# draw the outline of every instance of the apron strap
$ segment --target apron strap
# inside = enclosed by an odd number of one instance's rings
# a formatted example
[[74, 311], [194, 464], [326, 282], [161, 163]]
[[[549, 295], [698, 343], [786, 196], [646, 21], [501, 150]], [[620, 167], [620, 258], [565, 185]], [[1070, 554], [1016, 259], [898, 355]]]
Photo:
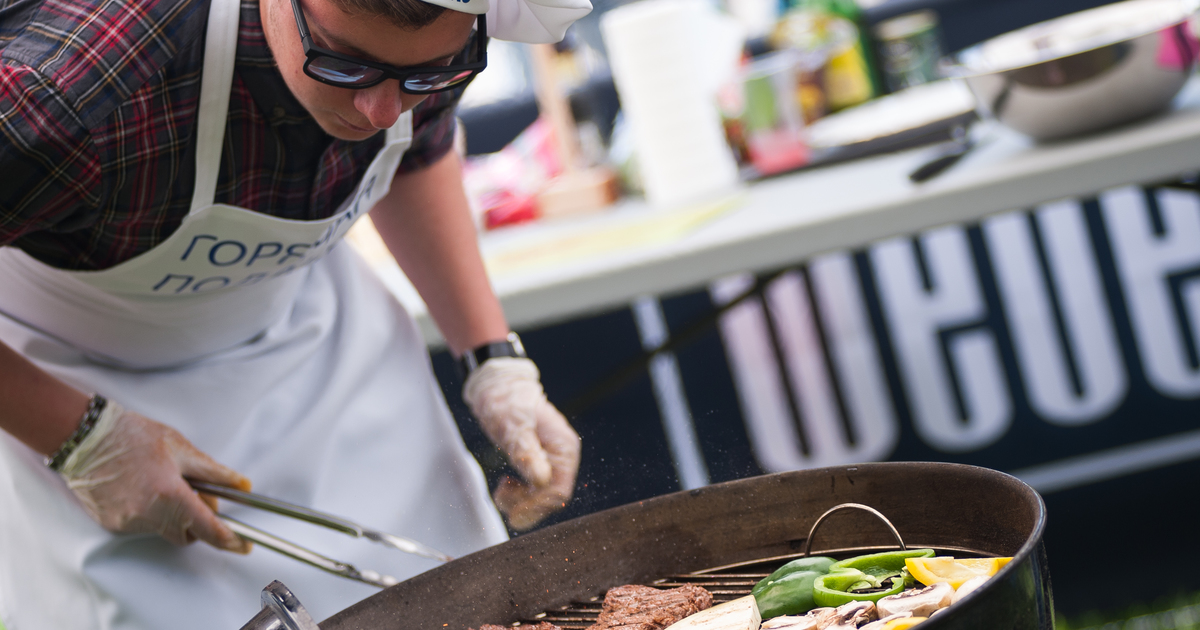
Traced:
[[213, 205], [220, 166], [231, 89], [234, 73], [240, 12], [240, 0], [211, 0], [206, 37], [200, 99], [198, 111], [196, 163], [196, 181], [189, 215], [195, 214], [202, 209]]
[[403, 141], [410, 143], [412, 138], [412, 109], [402, 113], [395, 124], [390, 128], [385, 131], [385, 140], [387, 144]]

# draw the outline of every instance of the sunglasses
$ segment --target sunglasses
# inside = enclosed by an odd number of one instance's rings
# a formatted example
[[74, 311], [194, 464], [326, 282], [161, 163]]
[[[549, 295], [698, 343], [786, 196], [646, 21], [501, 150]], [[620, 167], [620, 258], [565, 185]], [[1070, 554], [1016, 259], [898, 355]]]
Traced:
[[475, 60], [466, 63], [441, 66], [420, 66], [398, 67], [362, 59], [319, 47], [314, 44], [298, 0], [291, 0], [294, 13], [306, 57], [306, 61], [303, 68], [306, 75], [322, 83], [349, 89], [362, 89], [374, 86], [387, 79], [398, 79], [402, 91], [411, 94], [422, 95], [448, 90], [461, 85], [486, 68], [487, 28], [484, 14], [479, 14], [475, 35], [469, 44], [467, 58]]

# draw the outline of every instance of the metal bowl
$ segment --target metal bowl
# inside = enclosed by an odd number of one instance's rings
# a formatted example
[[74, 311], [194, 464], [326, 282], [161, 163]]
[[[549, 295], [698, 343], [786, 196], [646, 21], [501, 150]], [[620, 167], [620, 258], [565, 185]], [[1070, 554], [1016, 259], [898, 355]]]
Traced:
[[762, 476], [666, 495], [584, 516], [530, 533], [453, 561], [400, 583], [321, 622], [321, 630], [466, 630], [486, 623], [507, 624], [602, 595], [607, 589], [624, 584], [650, 584], [657, 579], [734, 564], [799, 556], [810, 541], [813, 553], [851, 554], [896, 547], [893, 536], [877, 519], [850, 512], [839, 512], [808, 541], [808, 536], [819, 516], [836, 505], [852, 502], [871, 506], [888, 518], [910, 548], [925, 547], [975, 555], [1014, 557], [996, 576], [949, 609], [921, 625], [928, 630], [1052, 630], [1053, 610], [1048, 569], [1042, 540], [1045, 524], [1045, 507], [1039, 495], [1021, 480], [992, 470], [956, 464], [891, 462], [816, 469]]
[[1198, 40], [1188, 22], [1198, 9], [1195, 0], [1125, 0], [1023, 28], [983, 42], [954, 56], [944, 68], [947, 75], [963, 79], [975, 95], [982, 116], [995, 118], [1005, 125], [1041, 141], [1077, 135], [1125, 123], [1165, 110], [1194, 70]]

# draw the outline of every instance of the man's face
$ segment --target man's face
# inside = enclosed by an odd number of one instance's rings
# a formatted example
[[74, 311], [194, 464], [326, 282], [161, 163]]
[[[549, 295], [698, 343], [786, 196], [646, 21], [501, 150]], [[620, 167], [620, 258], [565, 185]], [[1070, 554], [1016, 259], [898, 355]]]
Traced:
[[[267, 40], [280, 71], [291, 92], [327, 133], [343, 140], [363, 140], [394, 124], [400, 115], [418, 105], [426, 96], [401, 92], [397, 79], [389, 79], [369, 88], [354, 90], [323, 84], [307, 76], [303, 70], [305, 55], [289, 0], [260, 0], [260, 10]], [[330, 0], [300, 0], [314, 44], [341, 53], [396, 66], [420, 66], [443, 65], [464, 48], [477, 18], [473, 15], [455, 11], [446, 11], [432, 24], [415, 31], [401, 29], [382, 18], [349, 14], [343, 11]]]

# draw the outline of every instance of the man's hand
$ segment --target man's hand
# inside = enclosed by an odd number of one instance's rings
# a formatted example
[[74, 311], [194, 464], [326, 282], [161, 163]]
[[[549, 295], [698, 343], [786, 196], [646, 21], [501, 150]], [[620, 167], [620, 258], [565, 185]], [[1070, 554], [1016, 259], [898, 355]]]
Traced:
[[563, 415], [547, 400], [541, 385], [537, 368], [529, 359], [501, 357], [488, 360], [469, 376], [464, 387], [463, 396], [491, 441], [504, 451], [524, 482], [506, 477], [494, 494], [495, 503], [507, 517], [511, 528], [520, 531], [530, 529], [551, 513], [562, 508], [572, 495], [580, 460], [580, 440]]
[[[510, 329], [488, 279], [478, 247], [478, 238], [463, 185], [460, 160], [452, 151], [424, 169], [402, 173], [395, 178], [388, 194], [371, 210], [371, 218], [382, 239], [421, 296], [452, 350], [461, 351], [488, 341], [505, 338]], [[496, 492], [495, 501], [514, 529], [529, 529], [553, 511], [561, 508], [572, 494], [579, 462], [580, 440], [562, 415], [545, 399], [536, 366], [527, 360], [497, 358], [488, 360], [469, 377], [463, 395], [489, 438], [502, 449], [527, 483], [507, 479]]]
[[250, 488], [250, 480], [210, 459], [174, 429], [122, 408], [110, 400], [106, 409], [92, 431], [64, 463], [61, 473], [90, 516], [107, 530], [117, 533], [156, 533], [179, 546], [200, 539], [220, 549], [241, 553], [250, 551], [250, 544], [227, 528], [217, 517], [215, 499], [208, 497], [202, 498], [187, 484], [186, 477], [245, 490]]

